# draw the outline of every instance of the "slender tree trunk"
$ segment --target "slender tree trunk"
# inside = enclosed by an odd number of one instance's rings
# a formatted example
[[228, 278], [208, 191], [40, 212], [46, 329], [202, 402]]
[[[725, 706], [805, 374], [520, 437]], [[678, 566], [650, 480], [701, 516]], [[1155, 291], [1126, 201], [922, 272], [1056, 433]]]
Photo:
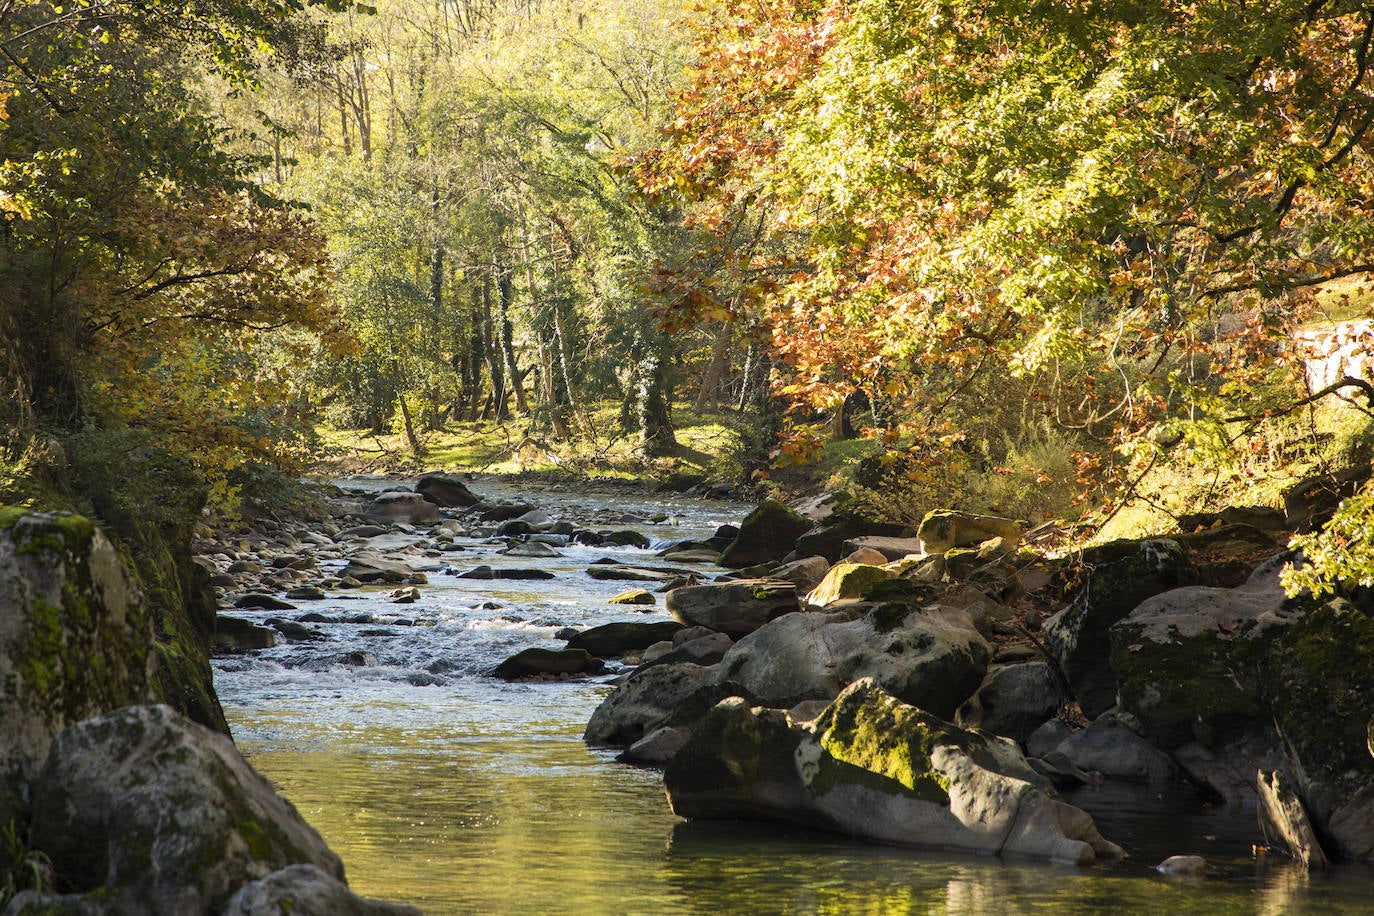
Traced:
[[673, 351], [672, 338], [660, 332], [652, 335], [642, 348], [644, 354], [640, 364], [638, 392], [638, 417], [642, 447], [646, 457], [661, 457], [672, 453], [677, 445], [671, 413], [671, 382], [669, 376]]
[[491, 277], [484, 281], [482, 290], [484, 340], [485, 338], [484, 356], [492, 382], [492, 393], [495, 419], [499, 422], [504, 422], [508, 417], [504, 367], [499, 349], [499, 342], [494, 331], [491, 302]]
[[694, 404], [694, 410], [701, 411], [717, 406], [719, 399], [719, 387], [729, 353], [734, 326], [732, 321], [722, 321], [713, 344], [711, 359], [704, 373]]
[[524, 416], [529, 416], [529, 407], [524, 393], [523, 376], [516, 364], [513, 345], [513, 324], [509, 315], [514, 296], [512, 278], [508, 269], [498, 263], [498, 318], [501, 350], [509, 376], [517, 410]]

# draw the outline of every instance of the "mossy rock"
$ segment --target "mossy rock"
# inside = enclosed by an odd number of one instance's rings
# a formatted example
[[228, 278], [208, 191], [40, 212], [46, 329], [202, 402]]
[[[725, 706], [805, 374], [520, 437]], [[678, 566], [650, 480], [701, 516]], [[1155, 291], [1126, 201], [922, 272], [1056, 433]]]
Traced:
[[843, 599], [860, 598], [867, 587], [877, 583], [885, 582], [894, 578], [895, 573], [880, 566], [854, 563], [840, 563], [829, 570], [820, 584], [807, 595], [808, 603], [822, 607]]
[[742, 521], [735, 539], [721, 552], [720, 565], [730, 568], [740, 568], [782, 559], [794, 549], [800, 536], [812, 528], [810, 520], [783, 504], [773, 500], [765, 500]]

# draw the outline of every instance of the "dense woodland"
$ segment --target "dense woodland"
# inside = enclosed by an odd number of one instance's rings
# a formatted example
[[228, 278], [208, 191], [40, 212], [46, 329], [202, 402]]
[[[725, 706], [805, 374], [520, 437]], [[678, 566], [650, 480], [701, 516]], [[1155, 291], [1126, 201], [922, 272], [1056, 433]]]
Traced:
[[[428, 432], [475, 419], [510, 423], [556, 442], [594, 435], [591, 405], [613, 402], [647, 459], [675, 454], [674, 407], [733, 412], [761, 446], [754, 479], [833, 452], [835, 441], [865, 436], [865, 459], [846, 470], [891, 515], [951, 502], [1031, 516], [1111, 515], [1131, 497], [1171, 513], [1258, 492], [1287, 468], [1364, 458], [1370, 382], [1354, 376], [1308, 391], [1294, 332], [1367, 314], [1366, 279], [1373, 268], [1374, 8], [1359, 2], [1048, 3], [914, 0], [537, 2], [494, 0], [71, 0], [0, 3], [0, 379], [7, 495], [22, 499], [25, 480], [154, 445], [181, 453], [221, 498], [253, 467], [295, 472], [310, 458], [316, 425], [402, 433], [417, 454]], [[1327, 541], [1307, 544], [1324, 575], [1369, 579], [1365, 495], [1349, 500]], [[1315, 412], [1337, 398], [1355, 404], [1337, 423]]]

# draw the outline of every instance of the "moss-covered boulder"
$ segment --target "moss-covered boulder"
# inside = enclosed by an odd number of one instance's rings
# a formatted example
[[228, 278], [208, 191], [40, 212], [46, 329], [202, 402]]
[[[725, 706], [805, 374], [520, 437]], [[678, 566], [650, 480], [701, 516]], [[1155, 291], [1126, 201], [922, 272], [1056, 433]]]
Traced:
[[844, 562], [832, 567], [821, 582], [807, 596], [806, 603], [819, 607], [823, 607], [843, 599], [856, 599], [861, 597], [866, 587], [876, 583], [895, 578], [895, 573], [881, 566]]
[[704, 718], [689, 740], [667, 765], [664, 782], [674, 812], [689, 819], [758, 818], [795, 823], [888, 843], [1029, 857], [1081, 864], [1122, 854], [1120, 848], [1100, 837], [1090, 816], [1049, 796], [1045, 779], [1033, 771], [1012, 743], [954, 726], [885, 693], [871, 680], [852, 684], [814, 721], [797, 725], [780, 710], [752, 708], [741, 698], [725, 700]]
[[1196, 582], [1196, 573], [1180, 543], [1166, 539], [1149, 539], [1120, 545], [1120, 549], [1100, 556], [1114, 558], [1082, 568], [1085, 581], [1071, 605], [1045, 622], [1046, 643], [1053, 653], [1085, 715], [1094, 719], [1117, 702], [1117, 678], [1109, 662], [1110, 629], [1149, 597]]
[[1309, 611], [1291, 625], [1271, 634], [1262, 663], [1263, 688], [1284, 745], [1290, 757], [1298, 791], [1333, 856], [1374, 861], [1374, 761], [1369, 752], [1369, 722], [1374, 713], [1374, 622], [1345, 602], [1336, 601]]
[[59, 887], [69, 896], [29, 899], [17, 912], [84, 912], [82, 898], [99, 897], [103, 912], [148, 913], [216, 913], [239, 888], [292, 864], [313, 864], [336, 880], [343, 880], [343, 866], [318, 835], [262, 776], [251, 769], [228, 738], [190, 722], [166, 706], [129, 707], [71, 726], [54, 738], [47, 758], [32, 787], [33, 844], [50, 857]]
[[150, 702], [156, 693], [153, 617], [110, 541], [87, 519], [79, 515], [38, 513], [0, 507], [0, 737], [0, 826], [13, 816], [21, 783], [33, 776], [47, 754], [50, 740], [69, 724], [122, 706]]
[[939, 509], [928, 512], [919, 526], [917, 536], [926, 554], [944, 553], [954, 548], [974, 546], [992, 538], [1002, 538], [1009, 545], [1018, 544], [1023, 533], [1023, 525], [1020, 521], [994, 516], [989, 516], [948, 509]]
[[800, 536], [812, 527], [810, 520], [780, 502], [766, 499], [741, 522], [737, 536], [722, 552], [719, 559], [720, 566], [737, 569], [780, 560], [793, 551]]

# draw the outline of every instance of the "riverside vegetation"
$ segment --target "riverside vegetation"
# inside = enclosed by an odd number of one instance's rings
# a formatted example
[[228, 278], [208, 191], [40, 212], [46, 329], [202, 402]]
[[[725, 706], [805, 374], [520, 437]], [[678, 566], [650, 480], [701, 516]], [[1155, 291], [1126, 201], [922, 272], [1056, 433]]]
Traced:
[[[537, 513], [496, 521], [447, 476], [376, 498], [302, 495], [298, 475], [321, 457], [418, 470], [540, 470], [561, 480], [644, 478], [679, 490], [747, 496], [760, 507], [739, 526], [642, 562], [588, 565], [598, 575], [660, 589], [682, 628], [571, 635], [567, 651], [513, 659], [503, 674], [617, 678], [586, 734], [664, 772], [671, 803], [686, 817], [762, 816], [893, 842], [1087, 862], [1119, 850], [1057, 792], [1072, 781], [1185, 779], [1217, 800], [1258, 806], [1269, 846], [1310, 865], [1371, 857], [1371, 442], [1369, 144], [1374, 13], [1358, 2], [1073, 6], [885, 0], [583, 4], [314, 0], [71, 0], [0, 7], [0, 573], [3, 776], [0, 804], [6, 910], [260, 912], [295, 901], [316, 911], [403, 912], [349, 892], [338, 857], [232, 749], [209, 652], [312, 636], [306, 621], [283, 615], [266, 633], [230, 613], [378, 578], [425, 597], [413, 556], [498, 539], [536, 575], [559, 540], [632, 544], [642, 532]], [[728, 580], [693, 582], [692, 562], [721, 563]], [[64, 821], [76, 796], [93, 799], [81, 822]], [[164, 809], [186, 829], [158, 835]]]

